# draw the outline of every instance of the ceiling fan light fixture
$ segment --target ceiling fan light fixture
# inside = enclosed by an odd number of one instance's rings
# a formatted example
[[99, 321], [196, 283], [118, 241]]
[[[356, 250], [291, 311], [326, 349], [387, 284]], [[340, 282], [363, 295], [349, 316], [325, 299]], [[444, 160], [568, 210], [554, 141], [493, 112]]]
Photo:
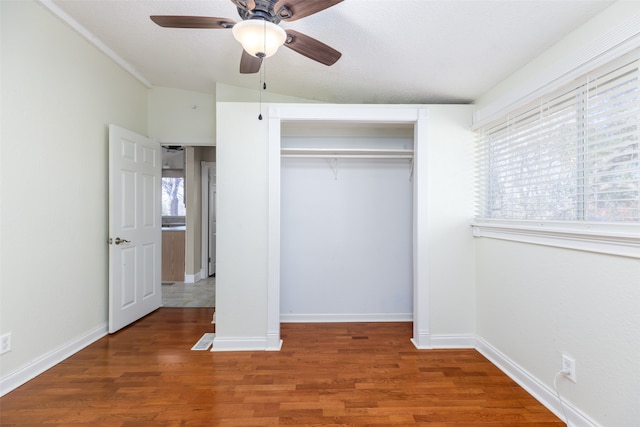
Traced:
[[246, 52], [255, 57], [262, 58], [269, 57], [275, 54], [280, 46], [285, 43], [287, 36], [285, 31], [279, 26], [268, 21], [255, 19], [251, 19], [236, 23], [232, 28], [232, 32], [236, 40], [241, 43]]

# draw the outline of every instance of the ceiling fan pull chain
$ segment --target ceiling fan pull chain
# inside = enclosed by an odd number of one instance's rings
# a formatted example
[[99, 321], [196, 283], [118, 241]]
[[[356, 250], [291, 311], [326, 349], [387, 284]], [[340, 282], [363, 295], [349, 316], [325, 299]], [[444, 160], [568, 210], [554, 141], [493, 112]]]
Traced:
[[[262, 84], [263, 89], [266, 89], [266, 82], [263, 81], [263, 72], [265, 65], [266, 62], [263, 58], [263, 65], [262, 65], [260, 73], [259, 72], [260, 77], [260, 81]], [[258, 117], [259, 121], [263, 119], [262, 113], [261, 115], [262, 109], [262, 90], [259, 89], [259, 108], [260, 112]]]
[[[260, 70], [260, 78], [262, 85], [262, 90], [266, 90], [266, 71], [265, 73], [266, 65], [266, 56], [262, 56], [262, 66]], [[266, 52], [266, 21], [263, 21], [263, 52]], [[261, 112], [262, 112], [262, 91], [260, 91], [259, 104], [260, 113], [258, 117], [259, 121], [263, 119]]]
[[259, 91], [259, 114], [258, 118], [259, 120], [263, 120], [262, 111], [262, 93], [263, 92]]
[[[266, 60], [263, 60], [263, 64], [261, 74], [262, 88], [262, 90], [266, 90], [267, 89], [267, 85], [265, 79], [262, 78], [263, 77], [262, 73], [266, 73], [266, 64]], [[260, 103], [260, 109], [259, 120], [262, 120], [262, 113], [261, 115], [262, 107], [262, 92], [261, 90], [260, 92], [260, 99], [259, 97]]]

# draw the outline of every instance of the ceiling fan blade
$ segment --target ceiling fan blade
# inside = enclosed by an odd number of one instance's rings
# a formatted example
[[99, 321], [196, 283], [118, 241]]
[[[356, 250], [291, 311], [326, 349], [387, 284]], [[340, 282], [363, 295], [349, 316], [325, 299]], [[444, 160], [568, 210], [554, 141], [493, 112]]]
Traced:
[[234, 20], [224, 18], [200, 16], [180, 16], [160, 15], [150, 16], [151, 20], [161, 27], [176, 28], [214, 29], [223, 29], [232, 28], [235, 23]]
[[341, 53], [327, 45], [311, 37], [293, 30], [286, 29], [287, 39], [284, 45], [291, 49], [309, 58], [321, 63], [329, 66], [334, 64], [341, 56]]
[[249, 74], [256, 73], [260, 70], [262, 59], [253, 56], [248, 53], [243, 49], [240, 64], [240, 73], [245, 74]]
[[335, 5], [343, 1], [344, 0], [280, 0], [275, 3], [273, 10], [279, 18], [286, 21], [294, 21], [319, 12]]

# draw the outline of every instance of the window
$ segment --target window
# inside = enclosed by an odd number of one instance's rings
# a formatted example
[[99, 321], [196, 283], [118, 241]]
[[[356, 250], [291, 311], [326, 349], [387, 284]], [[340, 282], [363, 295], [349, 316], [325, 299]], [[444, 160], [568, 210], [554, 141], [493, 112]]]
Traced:
[[567, 85], [480, 129], [476, 151], [478, 166], [477, 220], [515, 220], [579, 222], [638, 223], [640, 219], [640, 53], [634, 52]]
[[186, 214], [186, 210], [184, 202], [184, 177], [170, 177], [162, 176], [162, 216], [183, 216]]

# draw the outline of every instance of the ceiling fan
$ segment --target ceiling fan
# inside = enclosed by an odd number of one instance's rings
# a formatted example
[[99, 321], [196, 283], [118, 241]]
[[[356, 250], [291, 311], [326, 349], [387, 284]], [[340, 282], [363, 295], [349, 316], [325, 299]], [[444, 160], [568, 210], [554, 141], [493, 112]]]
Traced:
[[238, 23], [233, 20], [224, 18], [200, 16], [168, 16], [158, 15], [150, 16], [151, 20], [161, 27], [176, 28], [217, 29], [232, 29], [235, 38], [243, 44], [243, 49], [240, 65], [240, 73], [246, 74], [259, 72], [263, 58], [273, 55], [279, 46], [284, 45], [296, 52], [316, 61], [329, 66], [333, 64], [341, 57], [341, 53], [327, 45], [309, 36], [290, 29], [285, 30], [278, 25], [282, 21], [294, 21], [322, 11], [339, 3], [344, 0], [231, 0], [237, 9], [242, 21]]

